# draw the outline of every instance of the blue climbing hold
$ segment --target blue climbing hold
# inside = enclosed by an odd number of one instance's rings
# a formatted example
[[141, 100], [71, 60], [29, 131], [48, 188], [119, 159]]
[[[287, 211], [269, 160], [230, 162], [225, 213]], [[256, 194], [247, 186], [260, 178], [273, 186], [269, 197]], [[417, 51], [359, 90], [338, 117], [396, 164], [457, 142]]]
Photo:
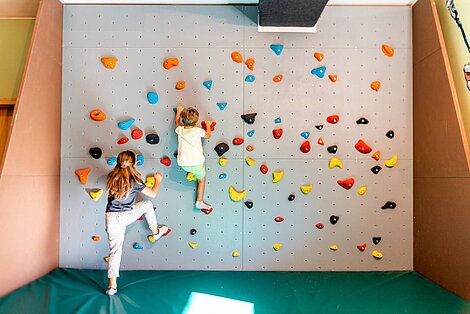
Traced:
[[148, 92], [147, 97], [148, 100], [150, 104], [155, 104], [157, 103], [159, 98], [157, 94], [158, 93], [152, 92]]
[[138, 250], [143, 249], [143, 246], [136, 242], [133, 244], [133, 248], [136, 249], [140, 249]]
[[226, 179], [227, 178], [227, 174], [226, 173], [222, 173], [219, 175], [219, 179]]
[[246, 82], [253, 82], [255, 81], [255, 77], [252, 75], [247, 75], [245, 79]]
[[250, 130], [252, 131], [247, 132], [248, 137], [252, 137], [254, 135], [255, 131], [254, 130]]
[[175, 106], [173, 109], [174, 114], [175, 113], [177, 112], [177, 108]]
[[128, 119], [130, 120], [123, 121], [118, 123], [118, 127], [123, 130], [126, 130], [130, 128], [131, 126], [135, 121], [135, 119]]
[[320, 78], [323, 78], [325, 75], [326, 71], [326, 67], [324, 66], [316, 68], [315, 68], [311, 70], [311, 74], [315, 75]]
[[144, 156], [142, 155], [137, 155], [137, 161], [136, 165], [139, 166], [143, 165], [144, 161]]
[[222, 103], [217, 103], [217, 107], [218, 106], [220, 110], [224, 110], [226, 108], [227, 104], [226, 102]]
[[303, 138], [308, 139], [309, 135], [310, 137], [310, 132], [303, 132], [300, 134]]
[[270, 47], [274, 52], [276, 55], [280, 55], [282, 53], [284, 46], [282, 45], [277, 44], [274, 44], [270, 45]]
[[277, 118], [273, 121], [277, 124], [281, 123], [282, 122], [280, 117]]
[[117, 161], [117, 158], [115, 157], [111, 157], [107, 159], [107, 164], [111, 166], [115, 165]]
[[213, 82], [212, 80], [208, 80], [208, 81], [203, 82], [203, 85], [209, 90], [213, 89], [212, 88], [212, 84]]

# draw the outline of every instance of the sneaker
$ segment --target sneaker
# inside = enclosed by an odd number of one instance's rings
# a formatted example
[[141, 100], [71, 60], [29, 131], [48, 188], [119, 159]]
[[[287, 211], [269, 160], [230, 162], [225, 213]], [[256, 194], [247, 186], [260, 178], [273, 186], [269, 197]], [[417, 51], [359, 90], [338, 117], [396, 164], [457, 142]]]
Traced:
[[117, 292], [117, 288], [111, 288], [113, 287], [109, 288], [104, 292], [109, 296], [112, 296], [116, 294]]
[[203, 201], [198, 201], [195, 203], [195, 207], [198, 209], [210, 209], [211, 207], [212, 206], [208, 204]]
[[159, 228], [158, 229], [159, 232], [157, 234], [153, 234], [154, 242], [155, 242], [165, 234], [168, 232], [169, 228], [166, 226], [164, 225]]

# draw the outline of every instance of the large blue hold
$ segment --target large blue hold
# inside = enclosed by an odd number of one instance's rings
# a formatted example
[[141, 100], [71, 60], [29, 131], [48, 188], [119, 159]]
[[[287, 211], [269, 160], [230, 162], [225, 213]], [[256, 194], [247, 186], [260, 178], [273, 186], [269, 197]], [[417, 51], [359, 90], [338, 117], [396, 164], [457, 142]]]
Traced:
[[270, 45], [270, 47], [274, 52], [276, 55], [280, 55], [282, 53], [284, 46], [282, 45], [277, 44], [274, 44]]
[[123, 130], [126, 130], [130, 128], [131, 126], [135, 121], [135, 119], [128, 119], [130, 120], [120, 122], [118, 123], [118, 127]]
[[159, 98], [157, 94], [158, 93], [152, 92], [148, 92], [147, 97], [148, 100], [150, 104], [156, 104], [158, 102]]
[[209, 90], [213, 89], [212, 88], [212, 84], [213, 82], [212, 80], [208, 80], [208, 81], [203, 82], [203, 85]]
[[300, 134], [303, 138], [308, 139], [309, 135], [310, 137], [310, 132], [303, 132]]
[[117, 158], [115, 157], [111, 157], [107, 159], [107, 164], [111, 166], [115, 165], [117, 161]]
[[320, 78], [323, 78], [325, 75], [326, 71], [326, 67], [324, 66], [316, 68], [315, 68], [311, 70], [311, 74], [315, 75]]
[[143, 165], [144, 163], [144, 156], [142, 155], [137, 155], [136, 159], [137, 159], [136, 165], [139, 166]]
[[218, 106], [220, 110], [224, 110], [226, 108], [227, 104], [226, 102], [222, 103], [217, 103], [217, 107]]
[[253, 82], [255, 81], [255, 77], [252, 75], [247, 75], [245, 79], [246, 82]]

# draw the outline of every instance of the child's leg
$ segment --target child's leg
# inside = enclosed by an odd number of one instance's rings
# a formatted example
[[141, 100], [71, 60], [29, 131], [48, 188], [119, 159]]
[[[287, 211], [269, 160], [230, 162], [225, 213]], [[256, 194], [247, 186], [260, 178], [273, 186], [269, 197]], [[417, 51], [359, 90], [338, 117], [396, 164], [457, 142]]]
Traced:
[[108, 264], [108, 278], [110, 278], [110, 287], [116, 288], [116, 278], [119, 277], [119, 269], [122, 253], [122, 249], [124, 240], [126, 225], [123, 225], [118, 221], [116, 213], [106, 213], [106, 231], [107, 231], [110, 249]]
[[154, 209], [152, 202], [148, 201], [142, 201], [133, 205], [132, 210], [135, 214], [136, 218], [134, 220], [143, 215], [145, 215], [146, 220], [148, 224], [149, 228], [152, 232], [152, 234], [159, 234], [157, 221]]
[[198, 180], [197, 187], [197, 202], [202, 202], [204, 198], [205, 184], [206, 179], [204, 176], [203, 178]]

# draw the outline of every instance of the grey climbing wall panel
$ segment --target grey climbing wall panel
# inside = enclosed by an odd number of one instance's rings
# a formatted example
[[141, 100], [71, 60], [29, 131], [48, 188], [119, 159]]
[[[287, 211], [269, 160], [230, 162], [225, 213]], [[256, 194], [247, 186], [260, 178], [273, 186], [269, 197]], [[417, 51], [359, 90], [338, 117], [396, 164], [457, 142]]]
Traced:
[[[411, 14], [409, 7], [326, 7], [315, 34], [257, 33], [257, 7], [223, 6], [64, 6], [60, 267], [107, 268], [104, 259], [108, 252], [104, 223], [105, 195], [95, 203], [87, 193], [105, 186], [106, 175], [112, 168], [105, 160], [126, 149], [131, 149], [144, 156], [146, 162], [138, 168], [144, 177], [158, 170], [165, 176], [160, 193], [154, 200], [158, 221], [169, 225], [173, 232], [154, 245], [147, 241], [148, 228], [144, 219], [128, 226], [121, 269], [342, 270], [383, 270], [412, 269], [412, 173]], [[216, 131], [211, 139], [204, 141], [207, 172], [206, 200], [216, 209], [208, 216], [194, 209], [195, 183], [186, 180], [173, 155], [177, 148], [172, 109], [178, 105], [196, 106], [202, 118], [217, 121]], [[150, 146], [144, 139], [133, 140], [129, 133], [135, 128], [160, 135], [160, 144]], [[228, 188], [247, 189], [247, 199], [255, 203], [252, 209], [229, 199]], [[375, 161], [370, 154], [361, 154], [353, 147], [359, 138], [381, 153], [381, 161]], [[213, 149], [221, 141], [229, 144], [228, 163], [222, 168]], [[255, 71], [231, 61], [231, 51], [239, 51], [244, 59], [255, 58]], [[73, 171], [88, 167], [92, 168], [86, 185], [81, 185]], [[91, 121], [88, 113], [96, 107], [104, 111], [108, 118], [101, 122]], [[311, 151], [306, 155], [298, 148], [306, 140], [299, 135], [305, 131], [310, 131]], [[113, 56], [119, 59], [114, 70], [104, 69], [99, 58]], [[176, 56], [181, 63], [168, 71], [162, 67], [163, 60]], [[254, 125], [243, 124], [240, 114], [258, 112]], [[388, 58], [380, 52], [383, 42], [396, 48], [394, 57]], [[131, 118], [137, 120], [130, 130], [121, 131], [116, 123]], [[350, 177], [355, 178], [355, 185], [348, 191], [335, 182]], [[104, 156], [96, 161], [88, 153], [89, 147], [101, 147]], [[325, 65], [327, 75], [322, 79], [310, 74], [311, 69]], [[150, 105], [145, 95], [154, 90], [159, 96], [158, 104]], [[383, 161], [398, 154], [398, 164], [392, 168], [385, 167]], [[333, 156], [342, 160], [343, 168], [329, 168], [328, 163]], [[284, 179], [272, 184], [272, 171], [284, 170]], [[270, 48], [270, 44], [284, 44], [284, 51], [278, 57]], [[280, 140], [273, 139], [272, 130], [281, 127], [285, 133]], [[380, 80], [383, 85], [378, 93], [370, 89], [370, 82]], [[335, 125], [326, 122], [326, 116], [338, 114], [341, 120]], [[304, 195], [300, 190], [302, 184], [313, 184], [312, 193]], [[160, 157], [169, 156], [173, 162], [169, 168], [161, 164]], [[397, 202], [396, 209], [379, 209], [387, 201]], [[245, 143], [239, 146], [231, 144], [234, 137], [244, 137]], [[314, 51], [324, 53], [325, 59], [319, 63], [313, 56]], [[374, 259], [370, 253], [376, 249], [384, 254], [381, 260]], [[124, 135], [130, 138], [129, 144], [119, 145], [116, 141]], [[176, 90], [175, 85], [180, 79], [186, 82], [186, 89]], [[331, 145], [339, 146], [336, 155], [329, 154], [326, 148]], [[243, 159], [248, 156], [258, 163], [250, 168]], [[258, 169], [264, 162], [270, 169], [265, 176]], [[369, 170], [379, 164], [383, 169], [377, 176]], [[368, 125], [357, 125], [356, 120], [362, 117], [369, 119]], [[201, 83], [213, 79], [213, 88], [209, 91]], [[372, 243], [372, 236], [382, 236], [382, 241], [377, 246]], [[337, 74], [337, 83], [329, 82], [327, 74]], [[332, 214], [340, 217], [334, 226], [328, 221]], [[272, 77], [283, 74], [283, 82], [273, 83]], [[243, 81], [249, 73], [257, 79], [251, 83]], [[224, 111], [218, 109], [217, 102], [228, 102]], [[365, 195], [359, 195], [357, 191], [360, 186], [367, 186]], [[131, 247], [136, 241], [145, 248], [137, 251]], [[363, 253], [355, 247], [364, 243], [368, 246]], [[391, 140], [384, 135], [394, 129], [395, 137]], [[272, 250], [275, 243], [284, 245], [279, 251]], [[92, 235], [99, 235], [102, 241], [92, 242]], [[291, 202], [287, 199], [291, 192], [297, 197]], [[254, 145], [254, 151], [247, 152], [246, 145]], [[315, 228], [316, 223], [324, 223], [324, 229]], [[338, 245], [338, 251], [329, 250], [330, 245]], [[281, 223], [273, 220], [278, 216], [285, 218]], [[250, 130], [256, 131], [253, 137], [246, 136]], [[226, 173], [227, 179], [218, 179], [221, 173]], [[234, 251], [240, 252], [240, 257], [231, 257]], [[193, 250], [187, 242], [198, 243]], [[196, 235], [189, 235], [192, 228], [197, 229]], [[320, 136], [325, 145], [316, 144]], [[322, 131], [314, 127], [323, 124]], [[273, 122], [279, 117], [282, 123]]]

